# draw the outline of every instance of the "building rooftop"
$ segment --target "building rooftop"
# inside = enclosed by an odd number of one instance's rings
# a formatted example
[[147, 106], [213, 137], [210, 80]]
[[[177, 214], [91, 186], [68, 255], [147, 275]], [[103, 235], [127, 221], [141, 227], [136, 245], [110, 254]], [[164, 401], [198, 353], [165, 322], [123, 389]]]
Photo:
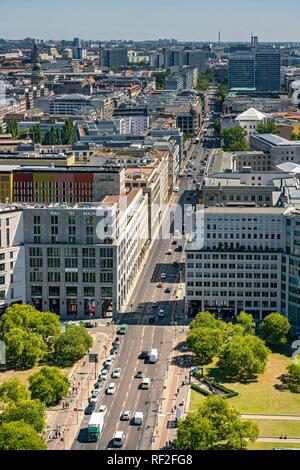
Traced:
[[274, 147], [283, 146], [295, 146], [300, 147], [300, 141], [291, 141], [277, 135], [271, 134], [257, 134], [250, 136], [250, 140], [251, 139], [259, 140]]
[[266, 117], [267, 116], [254, 108], [252, 107], [237, 116], [235, 120], [238, 121], [261, 121], [265, 119]]

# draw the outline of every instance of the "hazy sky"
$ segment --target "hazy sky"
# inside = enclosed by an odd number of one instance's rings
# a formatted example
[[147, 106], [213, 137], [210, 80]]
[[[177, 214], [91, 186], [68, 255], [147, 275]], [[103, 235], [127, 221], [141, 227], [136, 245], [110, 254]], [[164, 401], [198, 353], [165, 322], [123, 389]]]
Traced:
[[175, 38], [181, 40], [216, 41], [218, 37], [218, 30], [221, 29], [221, 41], [248, 41], [251, 32], [259, 36], [262, 41], [300, 41], [299, 19], [300, 15], [300, 0], [229, 0], [9, 0], [0, 0], [0, 37], [15, 39], [29, 36], [40, 39], [70, 39], [75, 36], [85, 39], [130, 39], [137, 40], [142, 39]]

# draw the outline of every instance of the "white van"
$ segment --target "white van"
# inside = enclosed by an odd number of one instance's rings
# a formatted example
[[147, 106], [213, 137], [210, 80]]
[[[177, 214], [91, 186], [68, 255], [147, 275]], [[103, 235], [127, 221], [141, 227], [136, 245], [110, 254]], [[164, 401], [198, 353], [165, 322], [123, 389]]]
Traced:
[[133, 418], [133, 424], [136, 425], [142, 425], [143, 423], [143, 412], [135, 412]]
[[143, 389], [149, 389], [150, 387], [151, 382], [150, 378], [144, 378], [140, 386], [142, 390]]

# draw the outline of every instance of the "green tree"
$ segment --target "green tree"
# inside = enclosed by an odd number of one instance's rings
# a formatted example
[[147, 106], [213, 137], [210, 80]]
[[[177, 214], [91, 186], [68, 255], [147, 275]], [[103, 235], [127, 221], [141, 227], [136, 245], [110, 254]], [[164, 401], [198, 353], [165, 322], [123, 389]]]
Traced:
[[292, 133], [291, 138], [290, 140], [295, 141], [296, 141], [300, 140], [300, 134]]
[[187, 337], [187, 343], [192, 352], [196, 355], [196, 359], [198, 364], [203, 365], [208, 364], [212, 361], [215, 356], [217, 356], [223, 343], [224, 337], [223, 332], [215, 328], [209, 327], [201, 327], [197, 328], [193, 328]]
[[0, 428], [0, 450], [46, 450], [47, 446], [43, 440], [31, 425], [24, 423], [24, 421], [19, 421], [17, 422], [11, 422], [3, 424]]
[[156, 89], [159, 90], [164, 89], [165, 87], [165, 78], [170, 74], [166, 72], [156, 72], [152, 74], [153, 78], [154, 76], [156, 80]]
[[219, 361], [218, 365], [225, 375], [235, 377], [241, 380], [245, 380], [252, 379], [259, 374], [261, 374], [265, 369], [269, 352], [263, 341], [253, 335], [235, 335], [226, 342], [219, 356]]
[[243, 311], [241, 311], [236, 318], [237, 324], [239, 324], [243, 327], [246, 334], [255, 334], [256, 324], [253, 318], [252, 314], [249, 314]]
[[15, 139], [18, 135], [18, 122], [14, 119], [10, 121], [7, 126], [7, 132], [12, 135], [12, 138]]
[[288, 373], [285, 377], [284, 383], [285, 382], [289, 390], [294, 393], [300, 393], [300, 364], [292, 363], [287, 367], [287, 371]]
[[214, 120], [214, 129], [216, 134], [219, 135], [220, 135], [221, 131], [221, 120], [222, 119], [218, 118]]
[[45, 366], [41, 368], [38, 372], [32, 375], [29, 379], [30, 386], [29, 387], [31, 394], [32, 399], [38, 399], [47, 406], [51, 406], [57, 404], [61, 399], [67, 395], [70, 385], [70, 380], [57, 368]]
[[225, 329], [226, 327], [226, 323], [221, 320], [217, 319], [214, 315], [207, 311], [206, 311], [198, 313], [195, 318], [190, 324], [190, 330], [192, 330], [195, 328], [205, 327], [209, 327], [217, 329]]
[[42, 141], [42, 134], [41, 129], [39, 125], [36, 125], [32, 127], [31, 132], [33, 135], [33, 139], [34, 143], [41, 143]]
[[28, 400], [24, 401], [21, 401], [17, 403], [11, 403], [0, 415], [0, 425], [10, 422], [15, 421], [21, 421], [21, 420], [30, 425], [38, 432], [40, 433], [44, 430], [46, 423], [46, 418], [45, 405], [38, 400]]
[[67, 327], [66, 331], [59, 336], [55, 341], [54, 346], [54, 356], [57, 364], [65, 366], [65, 367], [74, 364], [75, 361], [83, 357], [86, 352], [93, 345], [93, 340], [84, 327], [73, 325]]
[[28, 400], [30, 397], [30, 393], [28, 389], [23, 385], [21, 383], [17, 378], [11, 378], [6, 381], [0, 386], [0, 400], [6, 403], [12, 402], [16, 403], [22, 400]]
[[73, 145], [75, 140], [74, 133], [73, 123], [71, 119], [67, 119], [69, 120], [66, 120], [64, 126], [62, 130], [62, 144], [67, 145]]
[[46, 351], [46, 345], [41, 336], [35, 333], [23, 330], [22, 328], [14, 328], [4, 335], [4, 340], [6, 347], [6, 356], [8, 365], [16, 369], [27, 369], [31, 368], [45, 357]]
[[62, 133], [60, 129], [56, 127], [55, 132], [56, 145], [61, 145], [62, 143]]
[[42, 141], [43, 145], [50, 145], [51, 143], [50, 131], [49, 130], [47, 131], [46, 132]]
[[274, 312], [265, 317], [264, 321], [261, 323], [260, 328], [261, 334], [263, 338], [270, 345], [277, 346], [282, 345], [287, 343], [288, 338], [291, 326], [287, 318], [279, 313]]
[[221, 135], [224, 142], [224, 149], [227, 151], [246, 151], [248, 148], [248, 143], [246, 139], [247, 133], [242, 127], [238, 126], [232, 128], [224, 129]]
[[274, 121], [267, 121], [269, 122], [262, 123], [257, 126], [256, 131], [259, 134], [279, 134], [279, 129], [277, 125]]
[[258, 438], [259, 432], [258, 426], [250, 421], [242, 421], [239, 416], [239, 412], [225, 400], [220, 397], [213, 396], [206, 399], [204, 403], [199, 406], [197, 411], [188, 415], [185, 419], [179, 422], [178, 432], [174, 444], [176, 449], [181, 450], [242, 450], [247, 448], [248, 441], [254, 442]]

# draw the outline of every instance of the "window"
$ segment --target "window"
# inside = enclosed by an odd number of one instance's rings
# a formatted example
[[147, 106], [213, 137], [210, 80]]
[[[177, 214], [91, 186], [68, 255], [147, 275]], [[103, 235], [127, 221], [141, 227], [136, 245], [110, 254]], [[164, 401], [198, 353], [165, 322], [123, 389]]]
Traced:
[[56, 272], [48, 272], [48, 282], [53, 282], [53, 283], [55, 282], [59, 283], [61, 281], [61, 277], [60, 273]]
[[77, 283], [78, 281], [78, 273], [65, 273], [65, 282], [70, 283]]

